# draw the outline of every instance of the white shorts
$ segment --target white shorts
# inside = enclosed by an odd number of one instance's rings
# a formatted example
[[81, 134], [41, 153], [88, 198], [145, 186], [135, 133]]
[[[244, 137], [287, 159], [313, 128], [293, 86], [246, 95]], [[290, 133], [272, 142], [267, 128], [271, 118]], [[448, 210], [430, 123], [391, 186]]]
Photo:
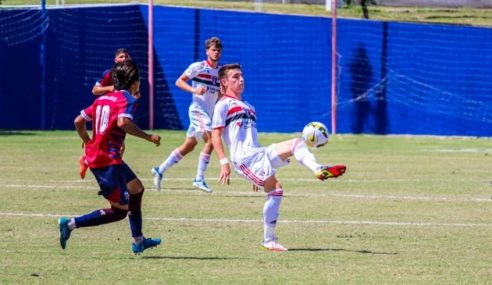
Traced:
[[204, 111], [198, 108], [194, 108], [193, 106], [190, 106], [189, 110], [189, 114], [190, 124], [186, 136], [189, 137], [195, 137], [198, 141], [202, 139], [205, 132], [211, 132], [211, 126], [212, 122], [210, 116]]
[[275, 143], [265, 148], [264, 147], [253, 149], [249, 155], [236, 160], [232, 159], [234, 170], [241, 176], [247, 180], [261, 188], [263, 188], [266, 180], [275, 174], [278, 168], [287, 165], [290, 161], [288, 160], [284, 161], [280, 159], [275, 149]]

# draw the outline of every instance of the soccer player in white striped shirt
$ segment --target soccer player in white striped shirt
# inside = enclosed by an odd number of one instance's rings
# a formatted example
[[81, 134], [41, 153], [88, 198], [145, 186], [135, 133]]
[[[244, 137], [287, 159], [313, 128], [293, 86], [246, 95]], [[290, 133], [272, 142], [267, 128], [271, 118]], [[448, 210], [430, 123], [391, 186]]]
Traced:
[[[172, 151], [166, 160], [158, 167], [153, 167], [151, 171], [154, 177], [154, 186], [157, 190], [161, 190], [161, 183], [164, 173], [167, 169], [180, 161], [184, 156], [193, 151], [199, 140], [203, 140], [205, 144], [199, 156], [196, 176], [193, 182], [193, 186], [205, 192], [210, 193], [213, 191], [205, 182], [205, 172], [207, 168], [213, 148], [210, 138], [211, 126], [211, 120], [215, 103], [217, 102], [220, 85], [218, 81], [218, 66], [223, 46], [219, 38], [213, 37], [206, 40], [205, 44], [207, 59], [202, 61], [192, 63], [176, 81], [176, 86], [187, 92], [192, 93], [192, 102], [189, 108], [189, 115], [190, 123], [185, 140], [182, 145]], [[191, 85], [187, 83], [190, 79], [192, 81]]]
[[220, 100], [216, 103], [212, 123], [212, 142], [220, 161], [221, 167], [219, 182], [223, 184], [229, 184], [230, 172], [230, 161], [226, 158], [222, 138], [228, 148], [233, 169], [241, 176], [253, 184], [253, 191], [263, 190], [267, 195], [263, 210], [264, 226], [264, 232], [262, 248], [268, 251], [285, 251], [288, 249], [278, 243], [275, 231], [284, 189], [275, 176], [277, 169], [288, 164], [290, 156], [294, 156], [299, 163], [312, 171], [318, 179], [325, 180], [343, 175], [346, 169], [344, 165], [325, 166], [318, 163], [301, 138], [297, 138], [263, 147], [258, 143], [256, 123], [256, 113], [254, 107], [242, 99], [242, 94], [244, 90], [244, 78], [239, 64], [229, 64], [221, 67], [219, 71], [219, 78], [223, 94]]

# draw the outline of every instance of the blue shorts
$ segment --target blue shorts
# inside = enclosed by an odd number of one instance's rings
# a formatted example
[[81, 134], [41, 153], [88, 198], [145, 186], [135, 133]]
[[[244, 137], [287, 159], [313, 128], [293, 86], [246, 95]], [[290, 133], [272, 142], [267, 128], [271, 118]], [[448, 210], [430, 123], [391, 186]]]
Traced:
[[138, 177], [134, 173], [127, 164], [124, 163], [119, 165], [111, 165], [106, 167], [100, 168], [95, 168], [91, 170], [97, 181], [101, 190], [100, 190], [98, 194], [103, 196], [108, 200], [118, 203], [122, 205], [127, 205], [129, 201], [129, 195], [127, 185], [127, 183]]

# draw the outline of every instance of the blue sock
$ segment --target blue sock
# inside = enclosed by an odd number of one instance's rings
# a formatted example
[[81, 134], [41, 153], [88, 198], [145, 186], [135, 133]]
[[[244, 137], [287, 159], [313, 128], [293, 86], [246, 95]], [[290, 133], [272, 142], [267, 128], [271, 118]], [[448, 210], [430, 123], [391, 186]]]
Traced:
[[96, 226], [100, 225], [115, 222], [123, 219], [127, 216], [127, 211], [116, 208], [109, 208], [105, 209], [100, 209], [84, 215], [74, 218], [75, 222], [77, 228], [86, 227]]
[[144, 190], [140, 191], [142, 192], [132, 195], [130, 195], [129, 202], [129, 222], [132, 234], [132, 237], [139, 237], [143, 236], [142, 229], [143, 225], [142, 220], [141, 203]]

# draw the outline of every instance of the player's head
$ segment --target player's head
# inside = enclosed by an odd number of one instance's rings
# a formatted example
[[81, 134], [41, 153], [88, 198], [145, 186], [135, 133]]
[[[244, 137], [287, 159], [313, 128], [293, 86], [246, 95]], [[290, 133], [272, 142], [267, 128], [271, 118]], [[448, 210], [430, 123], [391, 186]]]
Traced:
[[223, 46], [220, 39], [217, 37], [213, 37], [208, 39], [205, 41], [205, 46], [207, 57], [210, 61], [212, 61], [217, 62], [220, 58]]
[[219, 78], [221, 87], [221, 93], [226, 93], [241, 94], [244, 90], [244, 81], [243, 74], [241, 69], [241, 65], [237, 63], [227, 64], [222, 66], [219, 70]]
[[112, 69], [111, 74], [114, 84], [115, 90], [121, 90], [138, 91], [140, 83], [139, 70], [136, 64], [133, 61], [129, 60], [128, 61], [120, 62], [114, 64]]
[[123, 48], [120, 48], [115, 51], [115, 57], [114, 62], [116, 63], [125, 61], [130, 60], [131, 60], [131, 58], [127, 49]]

